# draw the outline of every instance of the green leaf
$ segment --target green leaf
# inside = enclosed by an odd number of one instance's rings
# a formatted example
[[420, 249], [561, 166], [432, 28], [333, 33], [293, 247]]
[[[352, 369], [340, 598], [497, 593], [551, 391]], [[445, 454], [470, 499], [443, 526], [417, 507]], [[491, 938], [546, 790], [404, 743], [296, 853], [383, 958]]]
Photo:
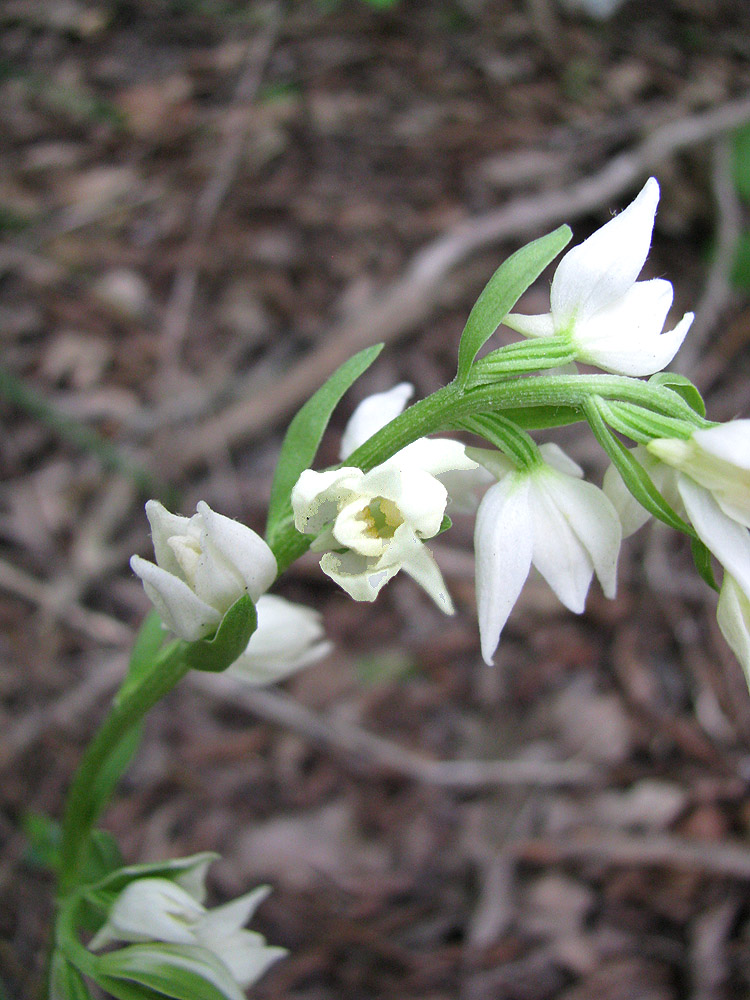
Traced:
[[321, 440], [334, 409], [345, 393], [375, 360], [383, 348], [383, 344], [378, 344], [361, 351], [342, 364], [302, 407], [293, 419], [284, 438], [271, 489], [266, 535], [273, 548], [272, 540], [280, 523], [289, 513], [291, 492], [301, 473], [312, 465]]
[[50, 985], [49, 1000], [91, 1000], [91, 995], [81, 973], [60, 950], [56, 950], [52, 955], [50, 967]]
[[205, 867], [220, 856], [213, 852], [202, 852], [192, 856], [127, 866], [114, 871], [85, 893], [88, 898], [101, 897], [104, 910], [109, 907], [113, 898], [117, 895], [132, 881], [142, 878], [169, 878], [183, 884], [191, 872]]
[[226, 669], [244, 653], [252, 635], [257, 627], [257, 615], [254, 603], [247, 593], [236, 601], [225, 614], [213, 640], [199, 640], [188, 644], [185, 651], [185, 661], [194, 669], [210, 672], [220, 672]]
[[[118, 979], [100, 974], [92, 976], [108, 997], [112, 997], [118, 1000], [164, 1000], [164, 993], [139, 984], [122, 979]], [[200, 1000], [200, 996], [196, 995], [195, 1000]]]
[[477, 353], [502, 322], [520, 297], [531, 285], [548, 265], [570, 241], [572, 233], [568, 225], [563, 225], [553, 232], [530, 243], [516, 252], [501, 265], [490, 279], [472, 309], [461, 337], [459, 348], [457, 381], [465, 384]]
[[677, 515], [658, 490], [645, 469], [632, 454], [630, 450], [620, 441], [606, 425], [599, 410], [596, 397], [593, 397], [584, 404], [586, 416], [596, 438], [607, 453], [623, 479], [628, 489], [643, 507], [661, 521], [695, 539], [695, 531]]
[[100, 881], [115, 871], [120, 870], [123, 864], [122, 854], [118, 844], [112, 834], [104, 830], [94, 830], [91, 835], [88, 853], [82, 869], [81, 881], [85, 883], [94, 883]]
[[705, 404], [698, 390], [690, 380], [680, 374], [665, 371], [657, 373], [649, 378], [649, 384], [667, 387], [676, 393], [701, 417], [705, 417], [706, 413]]
[[580, 421], [584, 418], [580, 409], [575, 406], [548, 404], [525, 407], [513, 407], [502, 410], [503, 415], [524, 430], [537, 430], [569, 425]]
[[694, 563], [698, 572], [704, 581], [714, 590], [718, 592], [719, 588], [714, 575], [710, 550], [707, 547], [699, 538], [691, 538], [691, 547]]
[[245, 996], [225, 965], [208, 949], [197, 946], [157, 943], [153, 944], [136, 944], [101, 956], [98, 961], [98, 973], [109, 979], [124, 980], [136, 983], [175, 1000], [246, 1000]]

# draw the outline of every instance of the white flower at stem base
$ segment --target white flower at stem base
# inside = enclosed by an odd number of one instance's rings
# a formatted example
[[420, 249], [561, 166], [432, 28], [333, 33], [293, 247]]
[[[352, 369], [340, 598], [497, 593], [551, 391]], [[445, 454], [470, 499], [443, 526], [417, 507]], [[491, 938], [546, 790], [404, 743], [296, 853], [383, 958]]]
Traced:
[[672, 302], [672, 284], [664, 279], [636, 280], [645, 262], [650, 245], [659, 192], [657, 180], [650, 178], [640, 193], [630, 205], [586, 240], [564, 255], [552, 279], [549, 314], [533, 316], [512, 313], [503, 320], [507, 326], [527, 337], [567, 336], [578, 360], [616, 374], [635, 376], [650, 375], [664, 368], [676, 354], [693, 320], [693, 314], [688, 312], [671, 332], [661, 333]]
[[271, 964], [286, 954], [286, 949], [268, 946], [262, 935], [243, 928], [269, 891], [269, 887], [261, 887], [225, 905], [209, 910], [190, 892], [169, 878], [148, 877], [131, 881], [116, 898], [109, 911], [106, 922], [89, 944], [90, 949], [99, 950], [116, 941], [135, 943], [156, 942], [180, 945], [201, 946], [207, 949], [225, 966], [238, 987], [245, 989], [260, 978]]
[[750, 598], [729, 573], [725, 573], [721, 588], [717, 610], [717, 620], [722, 634], [743, 668], [747, 681], [750, 686]]
[[246, 593], [256, 602], [275, 579], [277, 568], [275, 557], [265, 541], [248, 527], [213, 511], [202, 501], [197, 504], [197, 513], [190, 518], [172, 514], [157, 501], [149, 500], [145, 507], [151, 527], [156, 563], [152, 563], [136, 555], [131, 558], [131, 568], [142, 580], [144, 588], [167, 628], [184, 640], [193, 641], [209, 635], [218, 625], [229, 607]]
[[332, 643], [325, 640], [320, 614], [314, 610], [273, 595], [263, 595], [257, 600], [256, 609], [258, 620], [257, 629], [251, 637], [246, 651], [228, 669], [227, 673], [254, 686], [276, 683], [298, 670], [326, 656], [332, 648]]
[[470, 448], [467, 453], [494, 474], [498, 481], [487, 492], [479, 507], [475, 529], [476, 576], [478, 612], [482, 654], [487, 664], [491, 663], [503, 628], [524, 584], [533, 563], [565, 606], [576, 613], [582, 612], [592, 578], [595, 572], [607, 597], [613, 597], [616, 589], [616, 568], [621, 538], [621, 525], [614, 507], [597, 487], [581, 480], [582, 470], [554, 444], [545, 444], [539, 448], [545, 462], [529, 470], [519, 470], [500, 452]]
[[[421, 438], [402, 449], [385, 462], [366, 473], [355, 467], [346, 466], [329, 472], [303, 471], [291, 494], [297, 530], [317, 536], [310, 549], [323, 553], [320, 568], [357, 601], [374, 601], [381, 588], [402, 569], [419, 583], [445, 613], [453, 613], [453, 605], [433, 556], [423, 542], [439, 533], [449, 499], [448, 492], [440, 477], [477, 471], [476, 463], [467, 458], [464, 445], [454, 440]], [[340, 457], [345, 458], [402, 411], [413, 390], [409, 383], [402, 383], [387, 392], [366, 398], [357, 408], [344, 431]]]

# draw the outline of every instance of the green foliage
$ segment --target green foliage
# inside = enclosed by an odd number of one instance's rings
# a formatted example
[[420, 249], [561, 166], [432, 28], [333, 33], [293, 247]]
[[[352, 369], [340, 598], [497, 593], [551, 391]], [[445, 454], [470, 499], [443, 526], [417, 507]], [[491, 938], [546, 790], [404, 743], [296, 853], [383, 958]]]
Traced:
[[477, 353], [502, 322], [520, 297], [570, 241], [572, 232], [566, 224], [551, 233], [532, 242], [509, 257], [496, 271], [490, 279], [472, 309], [461, 337], [459, 348], [457, 381], [462, 384], [466, 383]]
[[224, 964], [209, 950], [196, 946], [159, 944], [136, 944], [98, 957], [95, 978], [104, 988], [123, 1000], [138, 1000], [151, 994], [131, 990], [132, 984], [175, 1000], [245, 1000], [244, 995]]
[[243, 595], [226, 612], [213, 639], [209, 640], [200, 640], [186, 645], [185, 659], [192, 669], [210, 672], [220, 672], [228, 668], [245, 650], [252, 635], [257, 627], [257, 616], [254, 603], [248, 595]]
[[696, 535], [692, 528], [677, 515], [658, 490], [647, 472], [630, 451], [615, 435], [606, 424], [601, 413], [600, 400], [594, 397], [585, 404], [585, 414], [595, 436], [620, 474], [629, 490], [640, 504], [654, 516], [665, 523], [695, 539]]
[[692, 382], [686, 377], [676, 373], [666, 371], [656, 373], [648, 379], [650, 385], [665, 386], [678, 394], [691, 408], [695, 412], [702, 417], [706, 416], [705, 404], [698, 390]]
[[50, 989], [49, 1000], [90, 1000], [91, 995], [80, 972], [60, 950], [56, 950], [52, 957], [50, 975]]
[[382, 350], [383, 344], [378, 344], [361, 351], [343, 363], [302, 407], [291, 422], [283, 442], [272, 485], [266, 532], [269, 543], [273, 549], [273, 539], [281, 523], [289, 516], [291, 491], [301, 473], [312, 465], [321, 440], [334, 409], [344, 394], [374, 361]]

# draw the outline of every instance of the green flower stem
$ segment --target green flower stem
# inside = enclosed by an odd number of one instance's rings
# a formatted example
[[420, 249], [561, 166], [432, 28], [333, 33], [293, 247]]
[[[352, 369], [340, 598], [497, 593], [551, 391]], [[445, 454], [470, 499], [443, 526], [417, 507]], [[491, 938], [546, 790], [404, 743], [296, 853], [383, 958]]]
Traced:
[[[414, 404], [374, 435], [347, 458], [346, 464], [368, 471], [410, 443], [428, 434], [460, 428], [462, 419], [484, 413], [497, 414], [505, 410], [520, 411], [539, 407], [558, 408], [567, 415], [560, 423], [571, 423], [584, 420], [583, 405], [593, 397], [626, 403], [680, 422], [681, 426], [697, 429], [713, 425], [698, 415], [676, 392], [628, 376], [567, 374], [563, 375], [541, 375], [472, 386], [465, 389], [455, 381]], [[280, 573], [308, 549], [313, 538], [297, 533], [290, 515], [285, 523], [280, 524], [273, 542]]]
[[65, 814], [63, 822], [59, 872], [59, 890], [61, 896], [67, 896], [76, 885], [85, 860], [91, 832], [97, 818], [98, 806], [96, 793], [97, 779], [108, 758], [120, 741], [139, 720], [184, 677], [191, 667], [184, 654], [184, 644], [180, 643], [154, 662], [153, 666], [130, 691], [128, 695], [114, 707], [89, 746], [76, 773], [67, 798]]
[[556, 336], [537, 340], [529, 340], [512, 343], [490, 353], [474, 363], [467, 379], [466, 388], [494, 382], [501, 378], [506, 378], [538, 371], [542, 369], [560, 367], [575, 360], [575, 352], [568, 337]]

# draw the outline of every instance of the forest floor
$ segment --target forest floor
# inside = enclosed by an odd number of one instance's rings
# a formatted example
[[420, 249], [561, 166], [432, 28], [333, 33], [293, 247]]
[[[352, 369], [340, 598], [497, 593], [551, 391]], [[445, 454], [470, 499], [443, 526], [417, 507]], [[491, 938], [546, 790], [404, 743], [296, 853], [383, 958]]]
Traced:
[[[580, 240], [629, 202], [651, 173], [661, 182], [662, 198], [647, 271], [674, 282], [674, 321], [690, 308], [699, 315], [676, 367], [696, 381], [715, 420], [750, 416], [750, 302], [731, 280], [735, 248], [748, 220], [733, 175], [731, 130], [750, 120], [750, 11], [745, 0], [629, 0], [608, 20], [594, 21], [546, 0], [405, 0], [386, 12], [352, 1], [331, 10], [309, 0], [284, 4], [226, 0], [5, 0], [0, 11], [0, 339], [0, 549], [0, 998], [30, 1000], [39, 992], [51, 906], [51, 880], [28, 849], [22, 822], [27, 813], [59, 814], [73, 771], [124, 671], [130, 643], [149, 605], [127, 559], [150, 551], [143, 502], [152, 495], [189, 514], [199, 499], [261, 531], [280, 440], [293, 412], [341, 361], [365, 345], [384, 340], [387, 348], [336, 411], [318, 466], [336, 461], [339, 436], [356, 401], [407, 379], [422, 397], [452, 378], [461, 328], [476, 296], [499, 263], [527, 240], [568, 221]], [[505, 631], [494, 669], [479, 657], [469, 518], [460, 517], [433, 547], [459, 611], [449, 620], [402, 574], [370, 605], [354, 604], [306, 556], [291, 568], [279, 592], [320, 609], [335, 651], [276, 690], [252, 690], [224, 676], [185, 681], [148, 720], [143, 745], [104, 821], [131, 862], [217, 850], [210, 891], [217, 903], [267, 880], [274, 888], [252, 925], [290, 953], [253, 990], [258, 998], [306, 1000], [724, 1000], [750, 996], [750, 702], [744, 677], [717, 630], [714, 597], [694, 573], [685, 541], [653, 524], [624, 544], [615, 601], [592, 588], [585, 614], [573, 617], [532, 577]], [[607, 462], [578, 426], [553, 435], [598, 483]], [[545, 280], [526, 295], [521, 311], [545, 312]]]

